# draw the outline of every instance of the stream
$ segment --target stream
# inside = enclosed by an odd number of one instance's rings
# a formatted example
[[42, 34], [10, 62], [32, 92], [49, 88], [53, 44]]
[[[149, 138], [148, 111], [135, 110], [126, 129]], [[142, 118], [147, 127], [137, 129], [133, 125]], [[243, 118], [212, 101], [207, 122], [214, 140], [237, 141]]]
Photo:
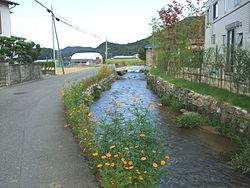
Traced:
[[[228, 139], [222, 136], [199, 128], [189, 129], [179, 128], [174, 125], [174, 116], [170, 109], [166, 107], [159, 108], [154, 108], [150, 114], [157, 124], [166, 135], [166, 147], [171, 158], [168, 165], [169, 170], [164, 175], [160, 187], [183, 187], [187, 188], [192, 187], [233, 187], [237, 188], [242, 187], [250, 187], [250, 177], [237, 172], [230, 167], [228, 155], [235, 150], [239, 149], [237, 145], [233, 143]], [[102, 109], [114, 98], [117, 98], [118, 102], [124, 103], [124, 98], [135, 98], [135, 96], [141, 96], [144, 101], [150, 100], [156, 103], [160, 99], [147, 88], [146, 77], [143, 73], [126, 73], [121, 80], [117, 80], [112, 84], [111, 89], [102, 93], [100, 98], [91, 106], [91, 112], [100, 116], [104, 113]]]

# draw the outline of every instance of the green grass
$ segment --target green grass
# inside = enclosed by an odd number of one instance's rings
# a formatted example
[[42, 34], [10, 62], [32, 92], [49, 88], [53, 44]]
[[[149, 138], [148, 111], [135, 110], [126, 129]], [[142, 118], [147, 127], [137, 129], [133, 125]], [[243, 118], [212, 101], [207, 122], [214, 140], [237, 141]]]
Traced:
[[120, 67], [130, 65], [139, 65], [144, 64], [144, 61], [140, 59], [107, 59], [106, 62], [108, 64], [114, 64], [117, 66], [115, 67]]
[[250, 112], [250, 96], [245, 96], [247, 95], [233, 93], [225, 89], [219, 88], [205, 83], [201, 83], [193, 82], [180, 78], [176, 78], [168, 75], [163, 71], [157, 68], [152, 68], [150, 72], [151, 72], [151, 74], [159, 76], [168, 81], [178, 86], [189, 89], [201, 94], [205, 95], [209, 95], [219, 100], [230, 103], [231, 104], [242, 108]]

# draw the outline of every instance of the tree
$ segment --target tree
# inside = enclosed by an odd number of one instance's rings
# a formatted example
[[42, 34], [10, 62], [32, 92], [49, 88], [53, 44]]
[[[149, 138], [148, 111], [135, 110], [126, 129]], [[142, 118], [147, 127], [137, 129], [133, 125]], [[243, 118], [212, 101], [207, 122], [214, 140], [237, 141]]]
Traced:
[[138, 51], [139, 57], [141, 60], [146, 60], [146, 49], [144, 47], [140, 47]]

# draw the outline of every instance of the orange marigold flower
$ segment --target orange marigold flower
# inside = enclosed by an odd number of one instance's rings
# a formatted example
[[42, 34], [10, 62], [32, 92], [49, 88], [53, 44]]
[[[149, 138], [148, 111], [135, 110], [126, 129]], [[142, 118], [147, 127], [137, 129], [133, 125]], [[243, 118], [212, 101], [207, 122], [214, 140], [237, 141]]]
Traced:
[[125, 164], [124, 167], [125, 169], [129, 169]]
[[142, 182], [143, 179], [143, 176], [140, 175], [139, 178]]
[[109, 147], [111, 148], [109, 149], [114, 149], [116, 147], [113, 145]]
[[122, 164], [125, 164], [126, 166], [127, 162], [126, 160], [122, 162], [124, 163]]
[[110, 108], [108, 108], [109, 111], [113, 111], [112, 110], [111, 106]]
[[112, 155], [110, 153], [107, 153], [106, 155], [109, 159]]
[[155, 162], [153, 162], [152, 165], [153, 167], [157, 168], [158, 166], [159, 165]]
[[129, 161], [129, 163], [127, 164], [132, 165], [133, 163], [133, 161]]
[[92, 154], [94, 157], [98, 156], [98, 152], [96, 152]]
[[121, 158], [121, 161], [125, 161], [126, 159], [125, 158]]
[[121, 155], [121, 152], [117, 152], [118, 155]]
[[165, 160], [161, 160], [161, 164], [163, 167], [166, 163], [166, 161]]
[[94, 114], [91, 112], [90, 112], [88, 113], [88, 117], [90, 117]]
[[134, 104], [136, 102], [138, 101], [135, 99], [133, 99]]
[[144, 137], [146, 135], [142, 133], [143, 134], [138, 135], [141, 137]]
[[115, 163], [111, 163], [110, 166], [113, 167], [115, 166]]
[[135, 166], [130, 166], [129, 168], [131, 171], [134, 167]]
[[101, 156], [102, 159], [108, 158], [105, 156]]
[[96, 166], [99, 168], [103, 166], [104, 165], [101, 163]]
[[106, 166], [110, 166], [110, 163], [106, 162], [105, 165]]
[[154, 105], [150, 105], [149, 108], [153, 109], [154, 107]]
[[145, 157], [141, 157], [141, 160], [144, 161], [148, 158]]
[[139, 171], [135, 172], [139, 175], [141, 174]]
[[120, 103], [118, 103], [117, 106], [120, 107], [123, 105]]
[[136, 96], [136, 98], [140, 99], [141, 97], [140, 96]]

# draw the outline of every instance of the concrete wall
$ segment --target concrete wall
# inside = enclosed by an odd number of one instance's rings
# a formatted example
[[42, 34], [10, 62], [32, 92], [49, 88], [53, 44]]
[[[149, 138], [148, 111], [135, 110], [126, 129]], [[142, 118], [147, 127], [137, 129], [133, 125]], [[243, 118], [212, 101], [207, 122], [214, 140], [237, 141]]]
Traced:
[[[241, 133], [246, 135], [250, 137], [250, 114], [247, 113], [247, 111], [237, 107], [231, 105], [222, 101], [218, 101], [210, 96], [205, 96], [197, 93], [188, 89], [182, 88], [168, 82], [157, 76], [148, 75], [147, 80], [148, 83], [156, 94], [161, 97], [165, 95], [169, 95], [173, 96], [173, 98], [177, 100], [183, 104], [185, 109], [198, 112], [203, 115], [220, 120], [228, 126], [234, 126], [234, 128]], [[239, 120], [241, 121], [238, 123], [234, 123]]]
[[0, 20], [1, 18], [0, 22], [1, 26], [0, 27], [0, 36], [6, 36], [10, 37], [11, 35], [11, 25], [10, 14], [9, 5], [6, 3], [1, 3], [0, 1]]
[[36, 79], [40, 79], [42, 74], [41, 73], [41, 66], [39, 65], [33, 64], [21, 65], [17, 64], [1, 63], [0, 61], [0, 86], [9, 85], [10, 85], [27, 81]]
[[[210, 47], [214, 47], [215, 45], [219, 45], [219, 46], [223, 45], [223, 35], [225, 35], [227, 42], [227, 31], [226, 26], [235, 22], [239, 22], [240, 24], [241, 25], [235, 27], [235, 33], [234, 35], [235, 39], [235, 43], [237, 39], [237, 35], [240, 33], [243, 33], [243, 42], [242, 46], [248, 48], [250, 48], [250, 1], [248, 0], [240, 0], [240, 4], [235, 6], [234, 4], [234, 0], [209, 0], [206, 4], [206, 9], [209, 10], [209, 14], [206, 15], [206, 23], [205, 21], [206, 26], [205, 37], [205, 46], [206, 48]], [[218, 16], [215, 20], [213, 17], [213, 6], [217, 1], [218, 3]], [[215, 35], [215, 44], [212, 44], [212, 35]], [[224, 8], [226, 2], [226, 10], [225, 12]], [[209, 17], [209, 21], [208, 23], [208, 19], [207, 17]]]

